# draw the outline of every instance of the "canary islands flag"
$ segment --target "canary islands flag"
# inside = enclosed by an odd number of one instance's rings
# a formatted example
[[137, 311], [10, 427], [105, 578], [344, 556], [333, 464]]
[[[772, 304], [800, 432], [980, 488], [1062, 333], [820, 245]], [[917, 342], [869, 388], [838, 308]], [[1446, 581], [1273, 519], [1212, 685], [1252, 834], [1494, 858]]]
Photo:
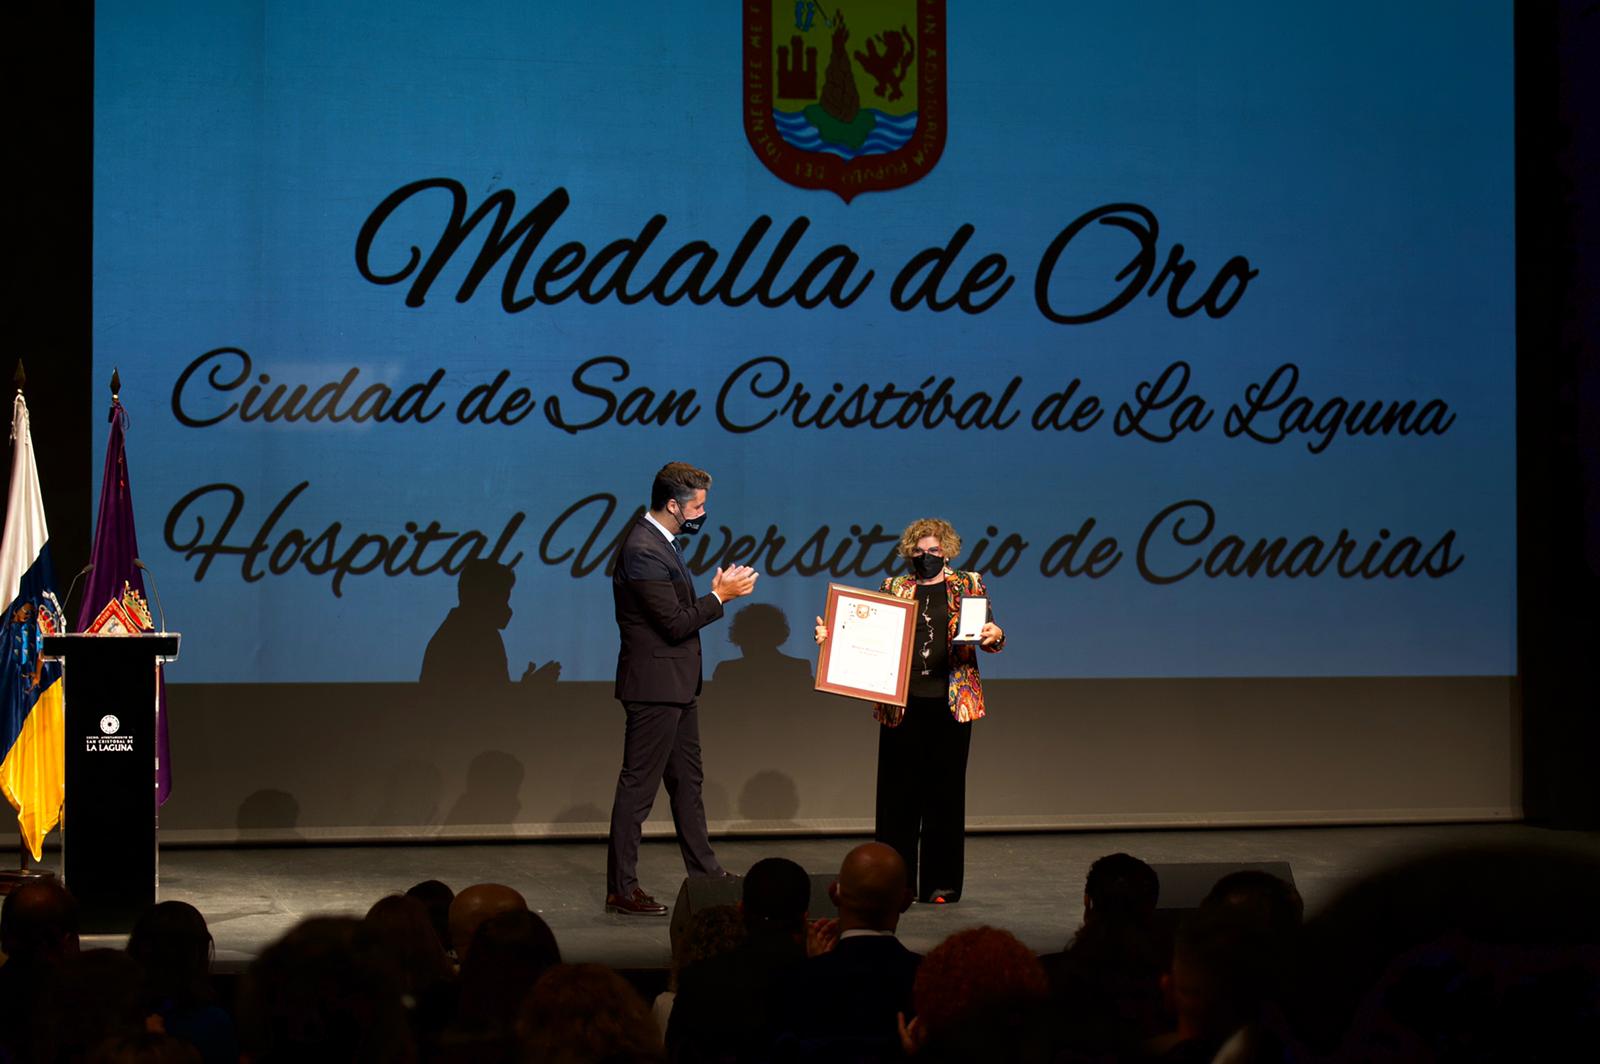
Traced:
[[0, 647], [0, 683], [5, 687], [0, 711], [0, 788], [17, 812], [21, 834], [35, 860], [41, 859], [43, 839], [59, 820], [64, 794], [64, 726], [62, 669], [59, 663], [44, 663], [40, 657], [41, 636], [64, 631], [60, 606], [56, 599], [45, 517], [31, 438], [27, 406], [19, 390], [14, 402], [11, 437], [13, 456], [6, 522], [0, 548], [0, 594], [7, 602], [3, 618], [3, 643]]

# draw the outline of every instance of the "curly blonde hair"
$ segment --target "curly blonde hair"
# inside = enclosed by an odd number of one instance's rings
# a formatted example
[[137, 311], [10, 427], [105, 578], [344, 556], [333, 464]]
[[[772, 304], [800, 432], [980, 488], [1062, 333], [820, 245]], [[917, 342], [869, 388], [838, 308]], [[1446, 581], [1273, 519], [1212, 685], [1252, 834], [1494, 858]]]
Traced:
[[962, 539], [950, 523], [940, 518], [925, 517], [917, 519], [907, 526], [901, 535], [897, 551], [901, 556], [909, 558], [914, 554], [917, 542], [924, 537], [936, 536], [946, 559], [954, 559], [959, 551]]

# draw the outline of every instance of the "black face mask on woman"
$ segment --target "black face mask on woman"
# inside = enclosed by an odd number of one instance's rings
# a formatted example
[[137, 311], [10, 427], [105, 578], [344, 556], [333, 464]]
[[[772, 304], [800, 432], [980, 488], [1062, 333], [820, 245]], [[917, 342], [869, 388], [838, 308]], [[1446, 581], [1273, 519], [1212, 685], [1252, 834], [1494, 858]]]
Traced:
[[913, 574], [919, 579], [928, 580], [938, 575], [942, 572], [944, 565], [944, 559], [936, 555], [925, 553], [910, 558]]

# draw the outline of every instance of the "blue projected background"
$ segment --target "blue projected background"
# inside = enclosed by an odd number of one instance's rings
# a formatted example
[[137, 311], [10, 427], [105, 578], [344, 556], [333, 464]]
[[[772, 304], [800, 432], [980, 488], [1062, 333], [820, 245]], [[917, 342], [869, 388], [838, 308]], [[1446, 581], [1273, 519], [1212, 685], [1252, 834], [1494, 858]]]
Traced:
[[[566, 680], [608, 680], [617, 652], [606, 554], [664, 460], [687, 459], [714, 474], [706, 531], [689, 548], [703, 587], [730, 556], [764, 572], [755, 596], [788, 617], [787, 654], [811, 656], [810, 626], [829, 581], [876, 587], [901, 526], [924, 513], [950, 518], [987, 581], [1010, 647], [987, 671], [1000, 677], [1512, 674], [1515, 670], [1512, 54], [1510, 4], [844, 4], [854, 83], [862, 109], [924, 136], [920, 177], [882, 156], [877, 189], [805, 187], [774, 172], [757, 149], [826, 185], [851, 149], [804, 155], [770, 124], [773, 50], [799, 36], [824, 91], [839, 29], [806, 5], [247, 2], [96, 4], [94, 361], [98, 380], [121, 368], [141, 553], [160, 579], [170, 626], [188, 633], [177, 681], [411, 681], [468, 556], [495, 556], [518, 574], [505, 641], [512, 663], [558, 659]], [[901, 100], [888, 100], [872, 71], [901, 24], [910, 43]], [[736, 649], [708, 629], [707, 671]], [[837, 116], [811, 119], [836, 144], [850, 140]]]

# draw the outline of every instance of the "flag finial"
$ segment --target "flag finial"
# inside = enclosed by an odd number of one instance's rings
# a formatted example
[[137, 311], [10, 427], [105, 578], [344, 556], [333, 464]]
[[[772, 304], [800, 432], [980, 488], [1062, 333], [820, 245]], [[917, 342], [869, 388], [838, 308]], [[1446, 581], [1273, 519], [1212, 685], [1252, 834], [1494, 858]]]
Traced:
[[118, 400], [120, 391], [120, 376], [117, 368], [114, 367], [110, 383], [113, 401]]
[[15, 387], [20, 391], [24, 388], [26, 381], [26, 375], [22, 359], [19, 356], [13, 377]]

